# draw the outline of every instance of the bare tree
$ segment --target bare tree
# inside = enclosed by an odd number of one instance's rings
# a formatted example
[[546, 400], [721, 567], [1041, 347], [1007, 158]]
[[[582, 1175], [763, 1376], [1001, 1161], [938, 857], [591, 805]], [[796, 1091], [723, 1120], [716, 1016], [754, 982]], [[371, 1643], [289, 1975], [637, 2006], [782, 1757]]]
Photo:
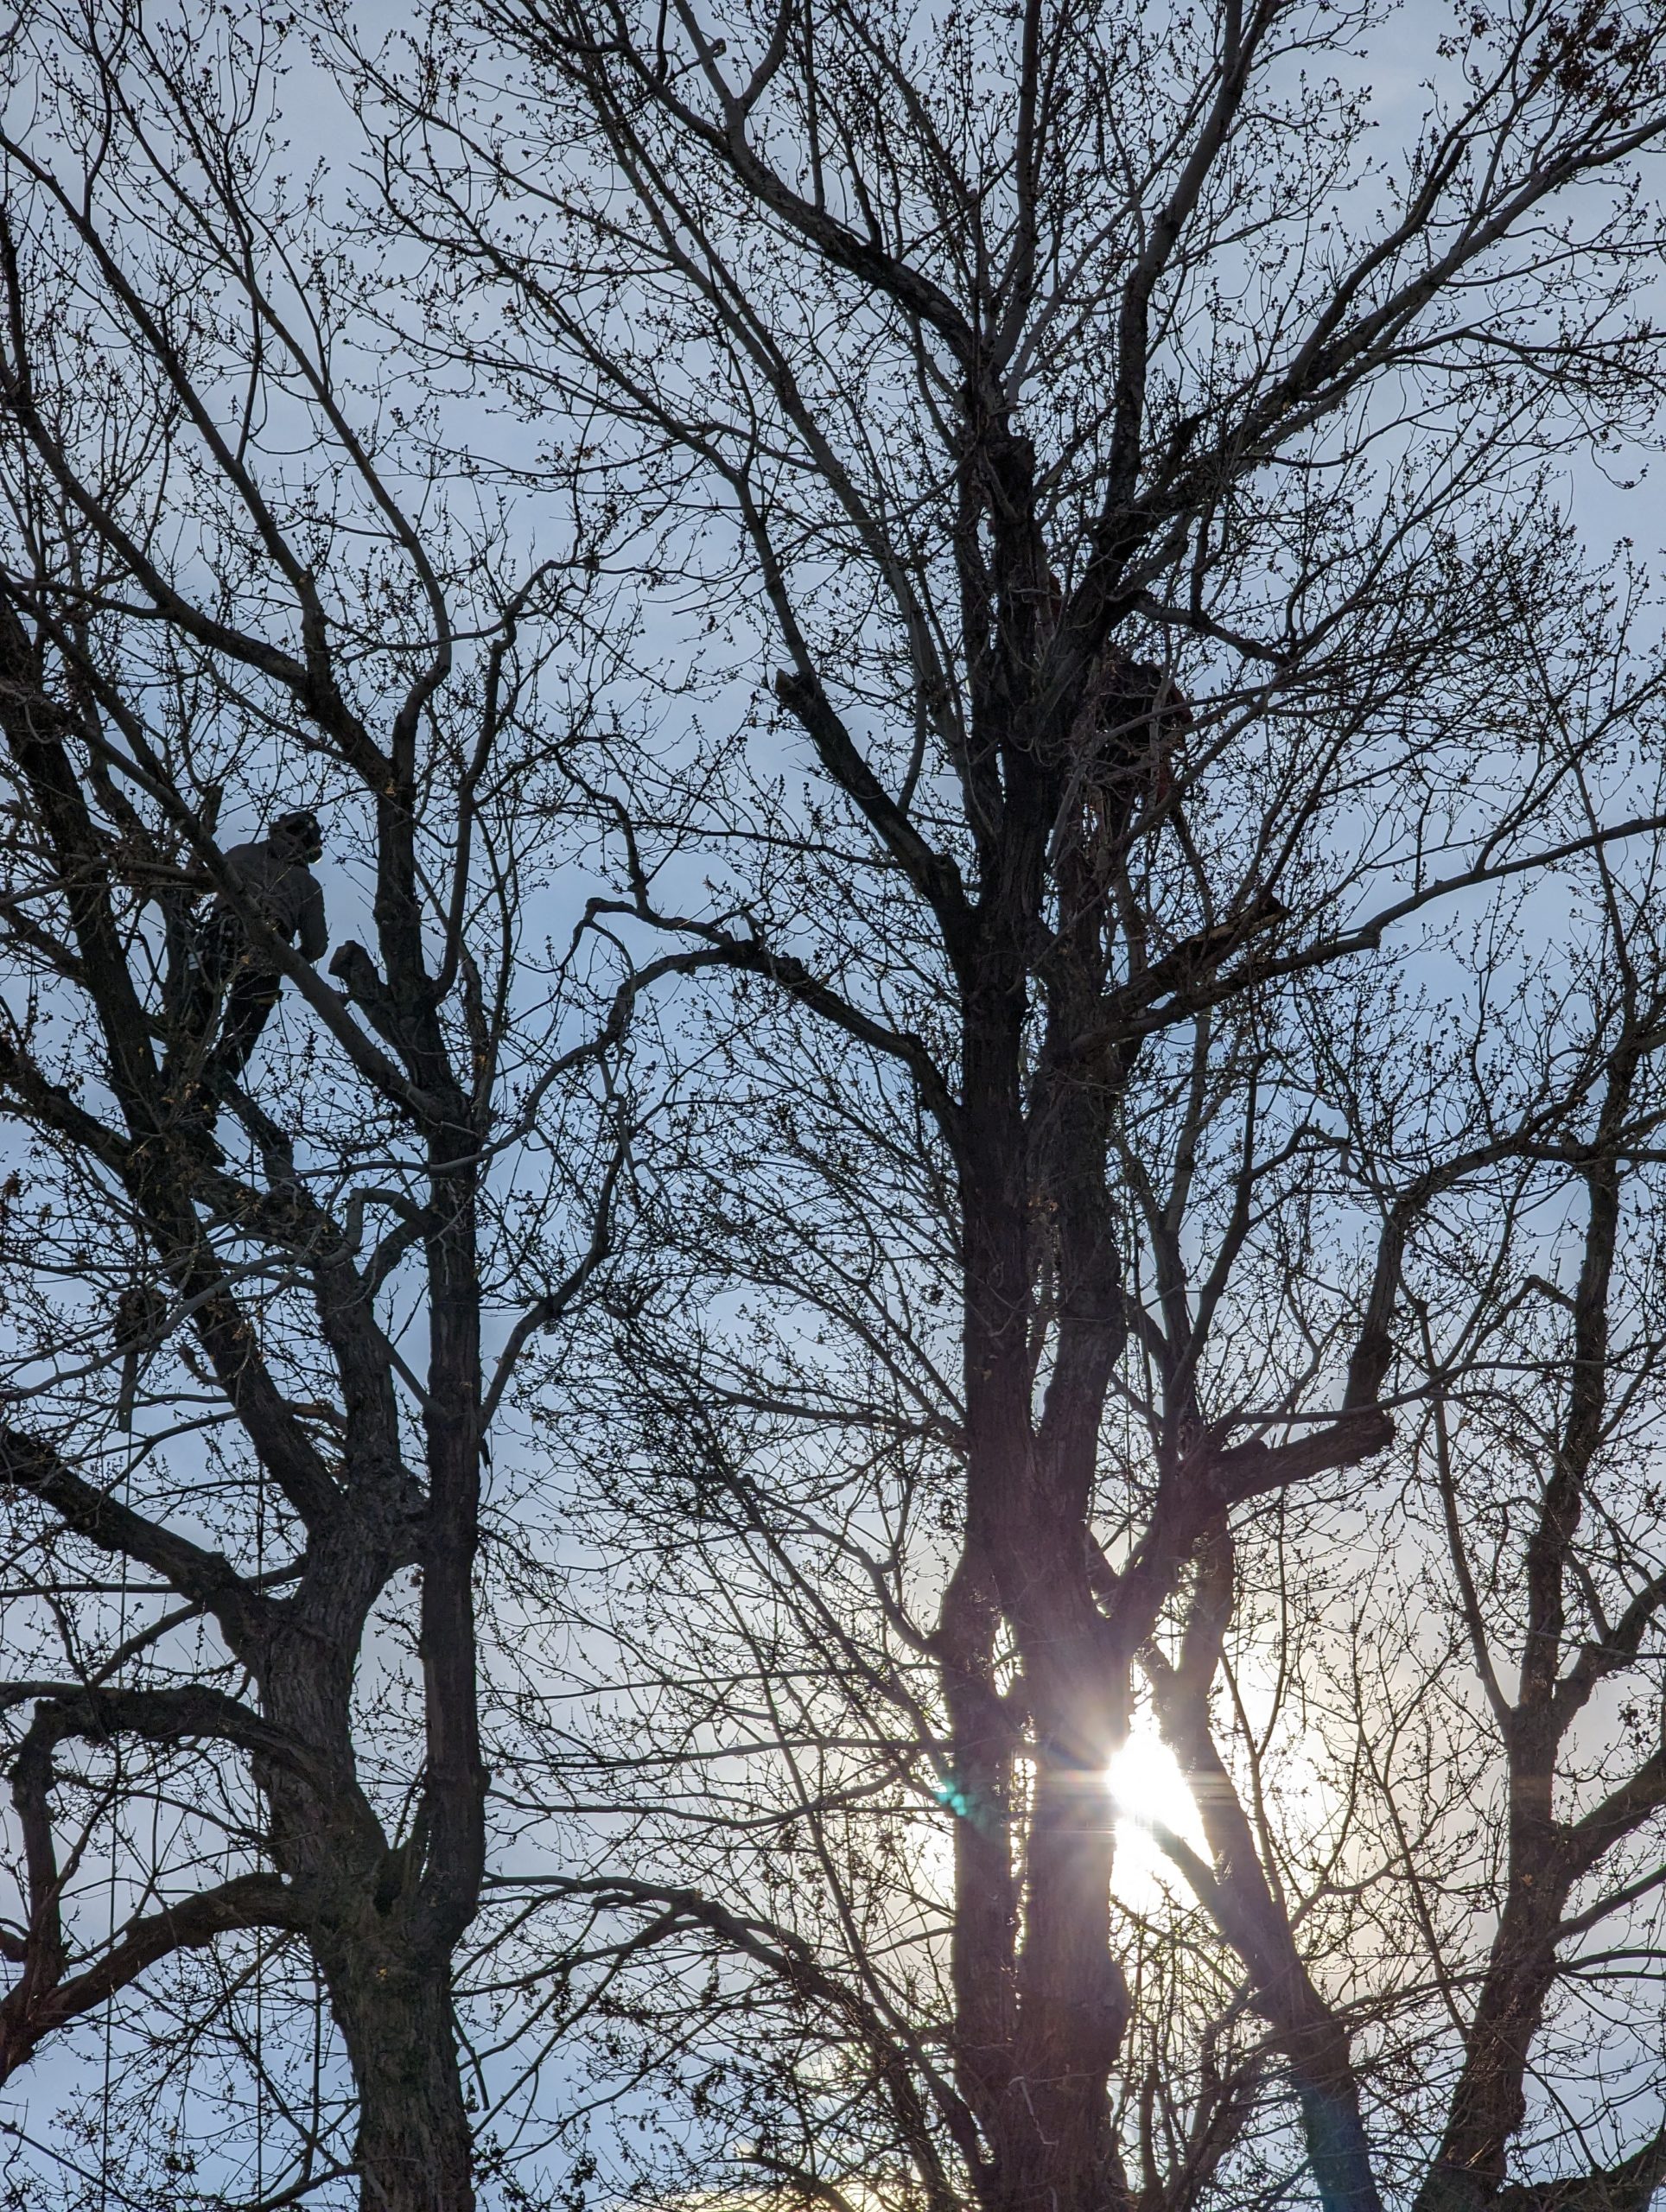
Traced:
[[[388, 281], [320, 178], [287, 178], [274, 107], [286, 50], [258, 18], [41, 7], [9, 33], [4, 162], [0, 719], [6, 761], [0, 1102], [8, 1130], [6, 1394], [1, 1429], [18, 1902], [5, 1926], [0, 2064], [8, 2074], [66, 2040], [106, 2108], [102, 2188], [183, 2202], [356, 2196], [378, 2212], [473, 2204], [474, 2155], [455, 2018], [458, 1949], [479, 1914], [488, 1840], [476, 1610], [486, 1440], [514, 1359], [576, 1299], [604, 1255], [626, 1122], [604, 1074], [629, 998], [588, 1003], [542, 956], [536, 906], [556, 854], [531, 731], [567, 712], [553, 641], [588, 580], [581, 547], [529, 557], [493, 493], [448, 494], [433, 471], [433, 393], [403, 373], [376, 310]], [[323, 976], [311, 810], [321, 819], [333, 955]], [[78, 2171], [59, 2139], [37, 2185]], [[110, 2101], [138, 2131], [111, 2148]]]
[[[1401, 1285], [1393, 1381], [1401, 1435], [1368, 1488], [1347, 1471], [1218, 1521], [1136, 1662], [1133, 1746], [1083, 1782], [1082, 1827], [1116, 1847], [1108, 1912], [1129, 2017], [1111, 2085], [1108, 2183], [1149, 2203], [1277, 2200], [1302, 2163], [1291, 2093], [1311, 2133], [1326, 2119], [1290, 2022], [1329, 2037], [1386, 2200], [1478, 2187], [1517, 2203], [1647, 2203], [1662, 2173], [1656, 2037], [1660, 1550], [1656, 1525], [1659, 952], [1646, 905], [1609, 937], [1596, 880], [1547, 945], [1489, 925], [1469, 973], [1441, 946], [1442, 1017], [1397, 963], [1393, 988], [1306, 994], [1237, 1040], [1241, 1071], [1199, 1111], [1189, 1082], [1133, 1085], [1120, 1162], [1130, 1185], [1122, 1234], [1154, 1309], [1159, 1221], [1188, 1154], [1182, 1248], [1217, 1260], [1243, 1212], [1253, 1215], [1211, 1316], [1205, 1403], [1262, 1407], [1330, 1367], [1358, 1328], [1389, 1236]], [[754, 1002], [663, 1200], [643, 1311], [578, 1389], [570, 1357], [550, 1377], [594, 1442], [564, 1516], [615, 1554], [626, 1520], [636, 1582], [596, 1601], [597, 1699], [633, 1685], [624, 1719], [581, 1752], [569, 1713], [547, 1707], [542, 1786], [607, 1789], [620, 1819], [594, 1871], [522, 1885], [621, 1911], [666, 1955], [631, 1971], [631, 2063], [670, 2067], [710, 2124], [702, 2150], [793, 2202], [831, 2190], [949, 2202], [977, 2183], [978, 2133], [942, 2062], [955, 2018], [952, 1837], [989, 1821], [957, 1770], [938, 1682], [936, 1611], [961, 1537], [962, 1408], [948, 1368], [955, 1224], [904, 1091]], [[1113, 1560], [1130, 1556], [1150, 1506], [1162, 1373], [1152, 1346], [1120, 1374], [1095, 1523]], [[1027, 1814], [1014, 1640], [1002, 1640], [995, 1691], [1015, 1738], [1013, 1829]], [[648, 2196], [676, 2189], [681, 2152], [672, 2135], [635, 2177]], [[1555, 1721], [1536, 1722], [1525, 1661], [1548, 1641]]]
[[[654, 1327], [632, 1338], [653, 1514], [677, 1502], [651, 1611], [668, 1635], [704, 1620], [700, 1665], [659, 1663], [695, 1762], [754, 1743], [779, 1796], [637, 1815], [644, 1860], [593, 1891], [771, 1979], [783, 2011], [775, 2071], [706, 2106], [759, 2122], [737, 2156], [802, 2198], [864, 2187], [1013, 2212], [1282, 2192], [1276, 2101], [1293, 2099], [1314, 2190], [1337, 2212], [1418, 2187], [1427, 2204], [1641, 2202], [1658, 2176], [1658, 2142], [1506, 2183], [1547, 2005], [1599, 1867], [1654, 1817], [1654, 1754], [1600, 1783], [1570, 1747], [1597, 1678], [1655, 1648], [1657, 1560], [1621, 1543], [1605, 1585], [1578, 1537], [1605, 1430], [1618, 1175], [1650, 1147], [1658, 981], [1640, 945], [1659, 810], [1652, 705], [1659, 679], [1558, 510], [1557, 457], [1647, 435], [1658, 402], [1657, 343], [1632, 304], [1660, 243], [1644, 169], [1666, 127], [1658, 11], [1524, 1], [1453, 20], [1267, 1], [1160, 16], [1123, 4], [957, 10], [486, 0], [441, 13], [415, 61], [359, 57], [390, 207], [432, 253], [424, 340], [550, 419], [584, 423], [575, 464], [597, 489], [650, 482], [665, 500], [659, 568], [721, 640], [715, 675], [779, 663], [751, 765], [644, 750], [588, 795], [620, 842], [613, 925], [703, 952], [736, 976], [741, 1026], [701, 1134], [732, 1139], [722, 1172], [668, 1166]], [[1489, 1707], [1509, 1772], [1496, 1815], [1478, 1816], [1468, 1932], [1433, 1897], [1466, 1787], [1429, 1747], [1428, 1815], [1381, 1858], [1415, 1787], [1391, 1755], [1435, 1710], [1356, 1700], [1342, 1845], [1292, 1835], [1256, 1779], [1260, 1719], [1228, 1687], [1264, 1573], [1296, 1582], [1281, 1643], [1321, 1663], [1321, 1520], [1372, 1497], [1411, 1445], [1456, 1503], [1451, 1586], [1477, 1654], [1517, 1638], [1522, 1681]], [[1141, 1678], [1198, 1787], [1202, 1840], [1168, 1835], [1204, 1918], [1165, 1948], [1116, 1905], [1104, 1776], [1129, 1737]], [[1483, 1601], [1466, 1532], [1459, 1378], [1535, 1317], [1527, 1557], [1510, 1513]], [[1530, 1168], [1587, 1208], [1579, 1279], [1512, 1277]], [[1558, 1007], [1572, 938], [1528, 957], [1534, 899], [1591, 886], [1584, 1016]], [[1363, 77], [1415, 45], [1428, 102], [1378, 164]], [[1394, 1948], [1421, 1952], [1447, 2011], [1383, 2056], [1383, 2018], [1410, 2019]], [[934, 1891], [904, 1844], [934, 1789], [954, 1866]], [[686, 1974], [643, 2014], [681, 2050], [691, 2032]], [[676, 859], [702, 829], [714, 861], [701, 899]], [[1438, 1227], [1469, 1205], [1480, 1243], [1454, 1257]], [[1504, 1020], [1497, 997], [1512, 957], [1534, 977]]]

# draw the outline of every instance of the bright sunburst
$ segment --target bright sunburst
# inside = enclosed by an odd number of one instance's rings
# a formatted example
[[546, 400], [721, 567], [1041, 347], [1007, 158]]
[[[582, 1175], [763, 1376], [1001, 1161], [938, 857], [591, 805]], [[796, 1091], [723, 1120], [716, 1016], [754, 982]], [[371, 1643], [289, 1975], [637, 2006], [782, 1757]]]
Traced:
[[1107, 1787], [1115, 1808], [1117, 1842], [1112, 1888], [1120, 1902], [1130, 1910], [1147, 1913], [1183, 1881], [1162, 1852], [1152, 1831], [1155, 1826], [1168, 1829], [1199, 1851], [1207, 1851], [1195, 1802], [1178, 1763], [1146, 1719], [1135, 1721], [1125, 1745], [1113, 1757], [1107, 1772]]

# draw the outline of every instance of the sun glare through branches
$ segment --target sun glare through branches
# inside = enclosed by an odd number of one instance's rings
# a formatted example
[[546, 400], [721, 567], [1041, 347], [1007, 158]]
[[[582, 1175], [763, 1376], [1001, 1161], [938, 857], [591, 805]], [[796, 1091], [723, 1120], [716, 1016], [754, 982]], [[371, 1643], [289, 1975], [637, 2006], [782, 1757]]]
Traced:
[[1177, 1759], [1147, 1719], [1136, 1719], [1124, 1744], [1110, 1760], [1106, 1775], [1116, 1840], [1113, 1890], [1117, 1898], [1130, 1912], [1145, 1913], [1156, 1909], [1183, 1881], [1164, 1850], [1164, 1835], [1172, 1835], [1200, 1853], [1207, 1850], [1194, 1797]]

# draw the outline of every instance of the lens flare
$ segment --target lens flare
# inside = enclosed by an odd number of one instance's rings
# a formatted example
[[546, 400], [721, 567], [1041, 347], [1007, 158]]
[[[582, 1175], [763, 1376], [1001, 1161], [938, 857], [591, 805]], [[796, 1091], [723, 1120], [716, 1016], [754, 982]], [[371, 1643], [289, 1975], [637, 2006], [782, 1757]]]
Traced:
[[1153, 1829], [1168, 1829], [1205, 1856], [1208, 1852], [1194, 1800], [1178, 1762], [1148, 1720], [1136, 1721], [1123, 1747], [1111, 1758], [1105, 1780], [1115, 1812], [1117, 1844], [1113, 1879], [1114, 1894], [1129, 1910], [1145, 1913], [1156, 1910], [1169, 1895], [1189, 1895], [1183, 1879], [1163, 1853]]

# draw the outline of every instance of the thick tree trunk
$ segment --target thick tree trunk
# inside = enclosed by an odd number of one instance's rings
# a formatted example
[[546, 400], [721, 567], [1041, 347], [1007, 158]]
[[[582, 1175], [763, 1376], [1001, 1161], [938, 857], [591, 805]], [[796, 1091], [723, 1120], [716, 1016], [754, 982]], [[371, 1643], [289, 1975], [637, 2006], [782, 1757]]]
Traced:
[[[991, 952], [982, 995], [969, 1010], [964, 1045], [968, 1100], [962, 1190], [966, 1219], [967, 1555], [944, 1618], [948, 1698], [956, 1720], [957, 1777], [970, 1798], [959, 1821], [956, 1963], [961, 2076], [992, 2151], [982, 2194], [989, 2212], [1103, 2212], [1116, 2199], [1110, 2083], [1126, 2026], [1127, 1995], [1110, 1942], [1110, 1821], [1104, 1770], [1125, 1720], [1123, 1687], [1105, 1667], [1106, 1634], [1088, 1581], [1084, 1527], [1107, 1362], [1081, 1357], [1071, 1337], [1039, 1434], [1033, 1404], [1036, 1187], [1032, 1142], [1023, 1109], [1024, 962]], [[1021, 1699], [1036, 1764], [1023, 1838], [1014, 1834], [1003, 1718], [978, 1679], [996, 1611], [1010, 1625], [1022, 1663]]]
[[[361, 2212], [473, 2212], [472, 2131], [464, 2106], [449, 1986], [450, 1944], [419, 1902], [422, 1851], [392, 1848], [355, 1777], [347, 1723], [351, 1674], [347, 1655], [358, 1643], [357, 1619], [326, 1660], [316, 1638], [309, 1668], [298, 1644], [273, 1666], [269, 1703], [294, 1734], [330, 1745], [334, 1787], [320, 1789], [278, 1771], [265, 1771], [275, 1850], [284, 1872], [312, 1904], [315, 1917], [308, 1932], [352, 2069], [359, 2113], [356, 2145]], [[387, 1561], [372, 1560], [358, 1599], [385, 1580]]]
[[334, 2009], [348, 2048], [360, 2103], [357, 2148], [361, 2212], [474, 2212], [472, 2133], [463, 2101], [448, 1983], [443, 1969], [416, 1967], [391, 1945], [378, 1963], [359, 1962], [331, 1984]]

